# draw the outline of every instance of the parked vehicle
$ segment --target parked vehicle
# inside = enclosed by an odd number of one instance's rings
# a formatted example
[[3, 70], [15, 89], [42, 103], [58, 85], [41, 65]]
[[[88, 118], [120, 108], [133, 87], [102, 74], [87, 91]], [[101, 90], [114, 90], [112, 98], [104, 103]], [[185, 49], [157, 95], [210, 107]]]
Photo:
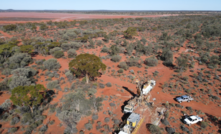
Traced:
[[202, 121], [203, 119], [197, 115], [193, 116], [186, 116], [185, 120], [184, 118], [184, 123], [188, 125], [196, 124], [197, 123]]
[[193, 100], [194, 100], [191, 96], [185, 95], [182, 96], [178, 97], [177, 96], [176, 101], [180, 102], [178, 103], [184, 102], [189, 102]]

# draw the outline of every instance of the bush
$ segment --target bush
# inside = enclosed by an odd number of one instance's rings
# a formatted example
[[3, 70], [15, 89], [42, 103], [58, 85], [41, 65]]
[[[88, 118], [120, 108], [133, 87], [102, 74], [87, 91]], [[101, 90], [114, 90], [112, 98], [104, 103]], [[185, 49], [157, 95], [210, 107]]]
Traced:
[[70, 42], [71, 48], [72, 48], [76, 50], [77, 50], [82, 46], [81, 43], [77, 42]]
[[99, 83], [99, 87], [101, 88], [105, 88], [105, 85], [101, 83]]
[[208, 125], [208, 123], [203, 121], [201, 123], [201, 128], [206, 128]]
[[57, 52], [53, 52], [55, 53], [53, 54], [55, 58], [60, 58], [64, 56], [64, 52], [62, 51], [55, 51]]
[[42, 65], [45, 60], [46, 59], [39, 59], [41, 60], [36, 60], [35, 64], [36, 63], [38, 65]]
[[59, 87], [59, 83], [56, 79], [55, 81], [51, 81], [47, 83], [47, 88], [51, 90], [56, 89], [54, 88], [59, 88], [60, 86]]
[[0, 106], [4, 111], [9, 110], [10, 107], [11, 109], [12, 104], [10, 100], [11, 99], [6, 99], [2, 105]]
[[9, 87], [11, 90], [18, 86], [30, 86], [32, 82], [31, 83], [30, 79], [24, 76], [13, 76], [10, 78], [11, 80], [9, 84]]
[[174, 134], [175, 133], [175, 129], [170, 127], [166, 127], [166, 130], [168, 134]]
[[133, 58], [135, 57], [131, 57], [128, 61], [127, 59], [127, 65], [131, 67], [131, 66], [142, 67], [141, 63], [142, 64], [143, 63], [142, 59], [141, 59], [137, 57]]
[[[68, 127], [73, 134], [73, 131], [77, 129], [76, 128], [77, 122], [79, 122], [82, 116], [88, 116], [90, 115], [92, 110], [99, 110], [102, 105], [102, 98], [95, 98], [95, 96], [91, 96], [90, 98], [86, 97], [85, 91], [84, 91], [85, 89], [79, 89], [74, 92], [64, 95], [62, 101], [61, 99], [62, 105], [62, 106], [60, 110], [57, 110], [57, 115], [59, 119], [63, 121], [63, 122], [66, 126], [70, 126]], [[88, 130], [92, 129], [92, 124], [90, 123], [88, 123], [84, 125]], [[86, 91], [87, 89], [89, 91], [88, 87], [86, 87]]]
[[43, 132], [47, 131], [48, 127], [45, 125], [44, 125], [39, 129], [42, 133]]
[[68, 57], [69, 58], [73, 58], [77, 56], [77, 53], [75, 49], [70, 49], [67, 51]]
[[55, 47], [51, 49], [49, 50], [51, 51], [49, 51], [52, 56], [56, 51], [64, 51], [59, 47]]
[[169, 126], [170, 124], [166, 118], [164, 119], [161, 120], [161, 121], [164, 125]]
[[182, 125], [180, 127], [182, 131], [189, 132], [189, 129], [186, 127]]
[[13, 31], [17, 29], [17, 25], [13, 24], [11, 24], [3, 26], [3, 29], [6, 31]]
[[153, 56], [154, 57], [146, 58], [144, 62], [144, 63], [149, 66], [157, 66], [158, 62], [157, 58]]
[[98, 119], [98, 115], [96, 114], [95, 113], [92, 117], [93, 120], [97, 120]]
[[18, 117], [13, 117], [10, 124], [13, 125], [17, 124], [20, 120]]
[[94, 126], [90, 123], [86, 123], [85, 126], [85, 127], [87, 130], [91, 130], [93, 127]]
[[17, 53], [19, 54], [14, 54], [13, 56], [9, 58], [9, 62], [7, 63], [6, 61], [5, 64], [11, 69], [15, 69], [20, 67], [21, 68], [22, 68], [28, 65], [32, 60], [31, 56], [26, 53]]
[[19, 129], [15, 127], [11, 128], [9, 128], [8, 132], [10, 133], [14, 133]]
[[43, 62], [43, 64], [44, 68], [48, 69], [49, 71], [55, 69], [59, 69], [61, 67], [59, 63], [58, 63], [56, 59], [50, 59]]
[[119, 73], [123, 73], [123, 69], [119, 69], [118, 72]]
[[105, 46], [104, 46], [101, 51], [103, 53], [108, 53], [109, 52], [109, 48]]
[[64, 56], [63, 50], [59, 47], [56, 47], [50, 50], [50, 54], [54, 56], [56, 58], [60, 58]]
[[161, 130], [160, 127], [159, 127], [155, 125], [151, 125], [150, 124], [149, 129], [151, 133], [152, 134], [161, 134]]
[[18, 76], [23, 76], [29, 78], [34, 76], [38, 73], [37, 72], [35, 69], [29, 68], [18, 68], [16, 69], [11, 72], [13, 76], [20, 77]]
[[119, 55], [116, 55], [112, 56], [111, 60], [114, 62], [119, 62], [121, 60], [121, 56]]
[[113, 85], [109, 82], [107, 83], [106, 84], [107, 87], [111, 87]]
[[63, 43], [61, 46], [61, 48], [65, 51], [66, 51], [72, 48], [70, 43]]
[[7, 68], [5, 68], [2, 72], [1, 74], [4, 75], [10, 75], [11, 73], [11, 69]]
[[129, 69], [128, 68], [127, 64], [125, 63], [127, 62], [120, 62], [119, 66], [118, 64], [119, 68], [121, 68], [125, 70]]
[[106, 123], [110, 121], [110, 118], [106, 117], [104, 120]]

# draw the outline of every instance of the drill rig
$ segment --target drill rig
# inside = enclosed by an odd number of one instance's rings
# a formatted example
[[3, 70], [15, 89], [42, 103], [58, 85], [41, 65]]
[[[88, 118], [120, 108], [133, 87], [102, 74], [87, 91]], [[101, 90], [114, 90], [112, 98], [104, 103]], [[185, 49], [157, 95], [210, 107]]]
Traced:
[[146, 95], [153, 89], [156, 84], [156, 81], [154, 80], [150, 80], [147, 82], [145, 82], [141, 81], [141, 82], [138, 80], [136, 80], [137, 86], [137, 95], [133, 97], [129, 100], [127, 105], [124, 108], [124, 113], [132, 113], [136, 107], [140, 105], [143, 101], [145, 101], [149, 98]]

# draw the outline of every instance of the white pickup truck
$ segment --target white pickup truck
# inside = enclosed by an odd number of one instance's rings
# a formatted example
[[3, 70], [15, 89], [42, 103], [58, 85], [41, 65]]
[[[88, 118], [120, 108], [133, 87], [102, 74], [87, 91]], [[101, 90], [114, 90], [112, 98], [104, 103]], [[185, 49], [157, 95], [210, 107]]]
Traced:
[[189, 102], [193, 100], [194, 100], [191, 96], [185, 95], [179, 97], [178, 98], [177, 96], [176, 101], [180, 103], [183, 102]]
[[197, 115], [193, 115], [195, 116], [186, 116], [184, 119], [184, 123], [190, 126], [190, 125], [195, 124], [202, 121], [203, 119]]

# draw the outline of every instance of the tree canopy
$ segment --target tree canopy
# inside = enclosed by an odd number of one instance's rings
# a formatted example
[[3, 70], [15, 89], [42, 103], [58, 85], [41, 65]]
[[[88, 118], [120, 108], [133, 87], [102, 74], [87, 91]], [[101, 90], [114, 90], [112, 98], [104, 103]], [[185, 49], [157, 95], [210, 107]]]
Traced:
[[124, 34], [125, 38], [131, 39], [133, 36], [137, 35], [137, 31], [135, 27], [128, 27], [128, 28], [125, 32], [124, 30]]
[[40, 92], [44, 92], [46, 90], [44, 86], [40, 84], [33, 86], [19, 86], [13, 89], [11, 95], [11, 97], [10, 98], [14, 105], [23, 106], [28, 106], [32, 109], [33, 106], [36, 106], [40, 104], [44, 96], [45, 95]]
[[21, 52], [28, 53], [30, 53], [28, 54], [32, 53], [33, 47], [32, 45], [24, 45], [20, 46], [20, 48]]
[[103, 70], [103, 72], [106, 68], [106, 65], [102, 63], [102, 62], [99, 57], [96, 56], [92, 54], [89, 54], [85, 53], [87, 54], [81, 54], [79, 55], [69, 63], [69, 69], [73, 72], [78, 76], [82, 75], [82, 74], [86, 76], [86, 80], [87, 84], [89, 81], [89, 77], [95, 77], [99, 75], [99, 70]]

